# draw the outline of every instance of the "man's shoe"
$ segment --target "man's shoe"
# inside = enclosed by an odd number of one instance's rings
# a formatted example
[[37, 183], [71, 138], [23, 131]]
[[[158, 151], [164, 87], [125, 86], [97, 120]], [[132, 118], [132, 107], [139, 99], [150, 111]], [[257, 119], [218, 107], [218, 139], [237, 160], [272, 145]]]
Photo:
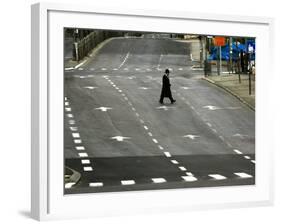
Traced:
[[170, 103], [172, 104], [176, 102], [176, 100], [174, 100]]

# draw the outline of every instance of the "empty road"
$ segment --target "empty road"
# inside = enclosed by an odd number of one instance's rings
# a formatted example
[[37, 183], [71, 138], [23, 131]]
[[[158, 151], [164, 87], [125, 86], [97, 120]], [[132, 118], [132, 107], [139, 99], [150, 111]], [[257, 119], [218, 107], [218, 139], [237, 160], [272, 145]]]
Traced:
[[[74, 69], [66, 68], [64, 77], [65, 95], [65, 110], [64, 141], [65, 165], [81, 174], [81, 180], [77, 183], [68, 183], [65, 187], [65, 194], [80, 193], [173, 188], [239, 185], [255, 184], [255, 113], [250, 109], [230, 94], [199, 78], [202, 72], [193, 70], [195, 64], [192, 60], [191, 48], [188, 42], [175, 39], [156, 37], [152, 35], [145, 35], [141, 38], [113, 38], [104, 42], [83, 65]], [[163, 73], [166, 68], [170, 69], [170, 79], [173, 97], [177, 100], [175, 104], [170, 104], [169, 100], [165, 98], [164, 105], [159, 104]]]

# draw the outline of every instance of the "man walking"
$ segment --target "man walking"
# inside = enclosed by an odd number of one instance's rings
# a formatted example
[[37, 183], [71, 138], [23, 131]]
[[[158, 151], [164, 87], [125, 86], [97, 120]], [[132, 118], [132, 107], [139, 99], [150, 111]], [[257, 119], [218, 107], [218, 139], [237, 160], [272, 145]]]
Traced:
[[162, 79], [162, 89], [160, 99], [159, 101], [162, 105], [163, 103], [163, 101], [164, 97], [168, 97], [170, 100], [172, 104], [177, 101], [173, 99], [170, 87], [171, 86], [169, 78], [169, 69], [166, 69]]

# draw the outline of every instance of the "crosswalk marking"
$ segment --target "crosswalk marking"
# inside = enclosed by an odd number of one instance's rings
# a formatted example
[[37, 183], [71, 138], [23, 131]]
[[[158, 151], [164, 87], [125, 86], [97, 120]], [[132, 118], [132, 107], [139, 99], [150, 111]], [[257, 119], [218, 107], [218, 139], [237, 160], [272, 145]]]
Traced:
[[84, 164], [90, 164], [90, 160], [81, 160], [81, 163]]
[[135, 183], [135, 181], [133, 180], [122, 180], [121, 183], [123, 185], [134, 185]]
[[152, 178], [152, 181], [155, 183], [162, 183], [166, 182], [166, 179], [162, 178]]
[[84, 171], [93, 171], [93, 168], [91, 167], [84, 167], [84, 169], [83, 167]]
[[226, 179], [226, 177], [222, 175], [218, 174], [211, 174], [207, 175], [217, 180], [221, 180]]
[[193, 176], [182, 176], [182, 177], [185, 181], [190, 182], [197, 181], [197, 178]]
[[92, 187], [102, 187], [103, 185], [103, 183], [101, 182], [96, 182], [92, 183], [89, 183], [89, 186]]
[[238, 173], [233, 173], [236, 175], [242, 178], [249, 178], [254, 177], [252, 175], [242, 172], [236, 172]]

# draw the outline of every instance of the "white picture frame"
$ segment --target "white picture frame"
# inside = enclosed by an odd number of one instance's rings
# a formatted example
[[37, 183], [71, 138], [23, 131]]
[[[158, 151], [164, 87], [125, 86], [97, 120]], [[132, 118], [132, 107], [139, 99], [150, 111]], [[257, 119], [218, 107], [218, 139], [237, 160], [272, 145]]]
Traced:
[[[31, 153], [32, 157], [31, 210], [32, 217], [38, 220], [63, 219], [87, 217], [96, 217], [174, 211], [184, 211], [197, 209], [272, 205], [274, 196], [273, 191], [273, 144], [269, 133], [263, 129], [270, 120], [270, 108], [266, 107], [268, 94], [266, 90], [270, 89], [271, 81], [264, 76], [271, 68], [269, 59], [273, 51], [273, 19], [269, 18], [208, 14], [202, 13], [114, 9], [97, 8], [93, 6], [71, 5], [43, 3], [32, 5], [32, 146]], [[137, 30], [182, 33], [252, 36], [256, 37], [257, 54], [256, 63], [256, 72], [257, 76], [256, 89], [256, 184], [252, 186], [244, 186], [180, 189], [170, 190], [109, 193], [74, 195], [63, 195], [63, 149], [62, 145], [63, 105], [63, 93], [63, 27], [74, 27], [121, 30]]]

